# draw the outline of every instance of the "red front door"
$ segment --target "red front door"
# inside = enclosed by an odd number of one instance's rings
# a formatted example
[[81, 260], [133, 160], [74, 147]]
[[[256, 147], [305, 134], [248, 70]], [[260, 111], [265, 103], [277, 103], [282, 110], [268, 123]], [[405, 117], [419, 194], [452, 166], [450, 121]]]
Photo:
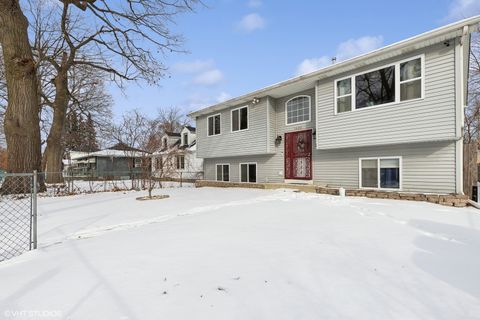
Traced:
[[305, 130], [289, 133], [285, 133], [285, 179], [289, 179], [312, 180], [312, 130]]

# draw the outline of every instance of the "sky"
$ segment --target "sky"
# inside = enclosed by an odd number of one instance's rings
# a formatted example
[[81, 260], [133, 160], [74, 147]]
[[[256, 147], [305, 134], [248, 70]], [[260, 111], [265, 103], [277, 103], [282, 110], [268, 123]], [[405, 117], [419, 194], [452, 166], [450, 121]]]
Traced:
[[480, 14], [480, 0], [346, 0], [340, 1], [306, 0], [204, 0], [205, 6], [197, 7], [196, 12], [178, 16], [172, 29], [185, 37], [184, 49], [189, 53], [175, 53], [164, 57], [164, 63], [169, 69], [165, 78], [161, 80], [159, 86], [150, 86], [145, 83], [130, 83], [123, 92], [112, 85], [109, 89], [114, 99], [113, 111], [116, 118], [130, 109], [141, 109], [146, 115], [155, 116], [159, 108], [179, 107], [186, 113], [208, 106], [328, 65], [333, 57], [340, 61], [405, 39], [467, 17]]

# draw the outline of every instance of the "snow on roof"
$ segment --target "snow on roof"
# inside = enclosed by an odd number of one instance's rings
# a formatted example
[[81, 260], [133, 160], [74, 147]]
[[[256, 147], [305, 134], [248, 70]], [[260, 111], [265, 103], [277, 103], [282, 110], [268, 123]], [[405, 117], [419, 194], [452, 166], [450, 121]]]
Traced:
[[87, 155], [80, 156], [75, 158], [75, 160], [92, 157], [143, 157], [148, 155], [149, 154], [145, 152], [133, 151], [126, 151], [120, 150], [104, 149], [106, 150], [102, 150], [86, 154]]

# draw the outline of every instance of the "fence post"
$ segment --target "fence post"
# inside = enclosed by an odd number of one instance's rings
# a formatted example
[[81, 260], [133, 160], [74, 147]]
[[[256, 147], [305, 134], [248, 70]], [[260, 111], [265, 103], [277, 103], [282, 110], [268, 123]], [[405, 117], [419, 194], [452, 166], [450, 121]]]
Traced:
[[32, 200], [32, 237], [33, 249], [37, 249], [37, 170], [34, 170], [33, 175], [33, 179]]

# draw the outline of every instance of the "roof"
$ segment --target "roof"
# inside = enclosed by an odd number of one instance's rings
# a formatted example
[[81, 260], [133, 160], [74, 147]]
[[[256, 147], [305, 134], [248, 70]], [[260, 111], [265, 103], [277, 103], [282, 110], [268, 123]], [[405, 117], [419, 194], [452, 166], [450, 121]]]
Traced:
[[106, 149], [109, 150], [127, 151], [131, 152], [130, 151], [146, 153], [147, 151], [128, 146], [128, 145], [122, 142], [120, 142]]
[[180, 137], [180, 133], [175, 132], [171, 132], [167, 131], [166, 130], [165, 135], [175, 137]]
[[95, 152], [89, 153], [85, 155], [77, 157], [75, 160], [94, 157], [111, 157], [118, 158], [125, 157], [132, 158], [139, 157], [143, 157], [149, 154], [149, 153], [141, 151], [119, 150], [106, 149]]
[[250, 102], [255, 98], [259, 98], [265, 96], [270, 96], [274, 98], [281, 97], [315, 87], [316, 81], [328, 78], [344, 72], [348, 72], [368, 64], [375, 63], [390, 58], [396, 57], [437, 43], [441, 43], [463, 35], [464, 28], [468, 27], [467, 32], [469, 33], [477, 31], [477, 26], [480, 22], [480, 16], [475, 16], [471, 18], [462, 20], [393, 44], [384, 47], [373, 51], [323, 68], [313, 72], [292, 78], [240, 96], [231, 99], [193, 112], [188, 115], [191, 117], [196, 117], [207, 114], [240, 104]]
[[196, 128], [188, 125], [184, 126], [186, 128], [191, 132], [194, 133], [196, 132]]

